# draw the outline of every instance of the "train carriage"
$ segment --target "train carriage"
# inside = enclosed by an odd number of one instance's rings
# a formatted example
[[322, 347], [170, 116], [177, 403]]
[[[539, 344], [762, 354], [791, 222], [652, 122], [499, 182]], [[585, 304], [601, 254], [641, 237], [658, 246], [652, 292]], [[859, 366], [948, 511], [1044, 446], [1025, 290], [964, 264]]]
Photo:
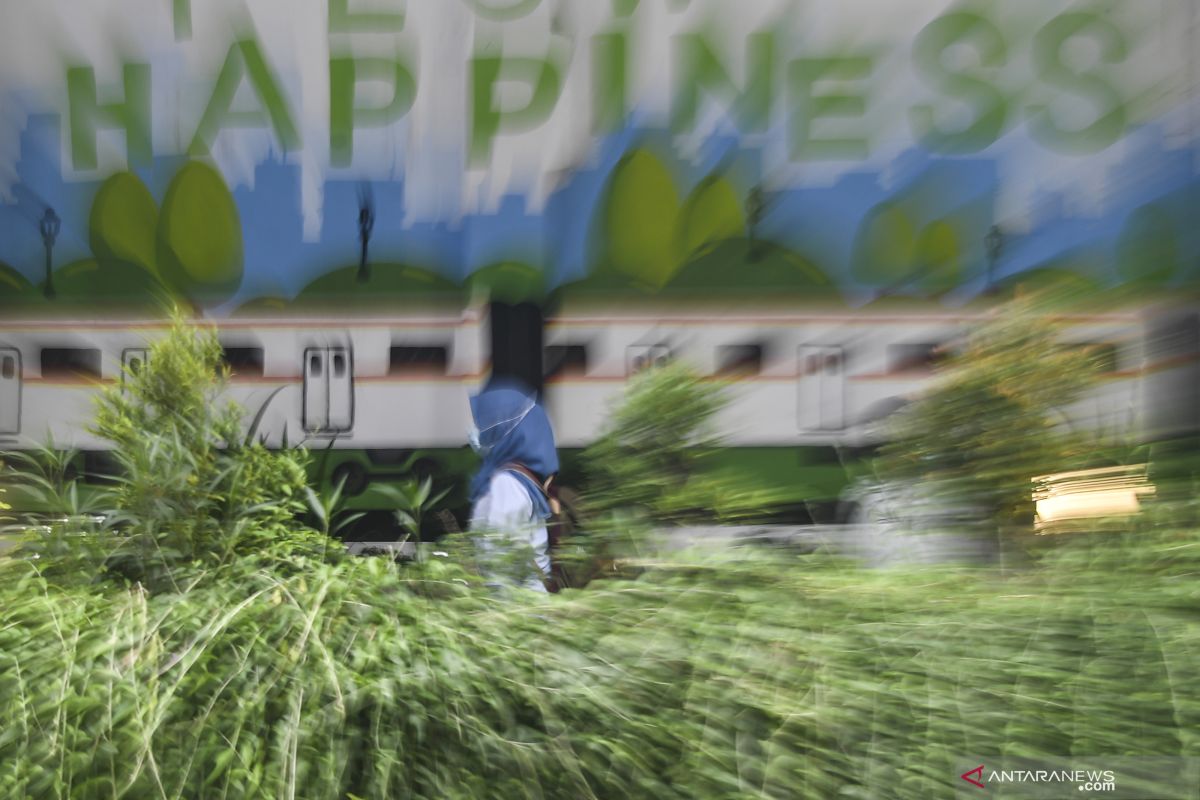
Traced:
[[[781, 507], [764, 510], [764, 518], [794, 521], [828, 521], [849, 478], [847, 454], [874, 443], [872, 422], [928, 386], [946, 349], [994, 309], [988, 298], [955, 310], [926, 303], [886, 303], [855, 309], [834, 302], [703, 301], [648, 297], [609, 300], [558, 295], [548, 304], [492, 302], [471, 291], [458, 303], [413, 304], [386, 312], [374, 307], [360, 313], [302, 307], [197, 322], [215, 327], [230, 374], [225, 396], [241, 404], [268, 446], [303, 445], [322, 453], [317, 479], [326, 485], [344, 481], [349, 508], [386, 512], [389, 500], [374, 489], [419, 471], [460, 490], [450, 501], [462, 507], [461, 485], [474, 460], [464, 445], [469, 419], [467, 397], [490, 374], [514, 374], [541, 389], [564, 454], [564, 470], [574, 482], [583, 478], [577, 456], [602, 430], [607, 412], [619, 400], [630, 377], [669, 359], [687, 360], [701, 375], [728, 382], [729, 402], [716, 419], [724, 447], [717, 464], [777, 493]], [[170, 323], [153, 317], [92, 320], [42, 316], [0, 322], [0, 395], [4, 399], [0, 448], [25, 449], [46, 441], [81, 451], [80, 466], [89, 479], [104, 477], [106, 443], [89, 431], [94, 394], [148, 357], [148, 346]], [[1131, 441], [1180, 436], [1182, 428], [1151, 431], [1194, 386], [1195, 348], [1186, 335], [1195, 316], [1178, 311], [1164, 333], [1162, 311], [1127, 303], [1112, 310], [1060, 315], [1063, 343], [1102, 350], [1106, 370], [1098, 385], [1069, 411], [1069, 419]]]

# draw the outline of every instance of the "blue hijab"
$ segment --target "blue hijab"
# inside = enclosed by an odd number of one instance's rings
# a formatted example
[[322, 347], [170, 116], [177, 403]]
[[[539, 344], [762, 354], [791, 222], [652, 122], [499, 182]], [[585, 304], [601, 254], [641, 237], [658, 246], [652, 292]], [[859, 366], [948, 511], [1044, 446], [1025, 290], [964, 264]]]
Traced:
[[[481, 466], [471, 482], [470, 499], [473, 503], [486, 494], [493, 476], [504, 464], [516, 462], [544, 478], [558, 472], [559, 464], [553, 433], [548, 417], [532, 391], [521, 382], [509, 379], [499, 379], [490, 382], [484, 390], [470, 399], [472, 416], [479, 433], [479, 443], [486, 452]], [[535, 513], [543, 519], [549, 519], [551, 512], [547, 500], [532, 480], [517, 472], [510, 472], [523, 484], [530, 495]]]

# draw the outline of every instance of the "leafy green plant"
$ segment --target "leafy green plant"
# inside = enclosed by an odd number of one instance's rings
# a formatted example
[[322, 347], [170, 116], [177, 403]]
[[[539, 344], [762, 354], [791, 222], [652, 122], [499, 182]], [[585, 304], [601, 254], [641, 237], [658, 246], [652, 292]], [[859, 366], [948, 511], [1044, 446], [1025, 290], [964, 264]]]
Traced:
[[[0, 485], [0, 512], [3, 512], [11, 510], [11, 506], [4, 501], [3, 497], [5, 493], [5, 489]], [[0, 514], [0, 524], [11, 522], [12, 518], [1, 513]], [[6, 468], [4, 462], [0, 460], [0, 474], [3, 474]]]
[[113, 543], [100, 535], [104, 522], [105, 492], [95, 487], [82, 487], [76, 467], [78, 452], [71, 449], [60, 449], [50, 440], [29, 450], [6, 454], [11, 463], [8, 476], [20, 489], [21, 510], [14, 519], [0, 516], [0, 523], [11, 522], [16, 535], [13, 540], [27, 556], [47, 559], [47, 573], [64, 578], [88, 581], [96, 577], [98, 567], [113, 549]]
[[623, 399], [611, 412], [599, 439], [585, 450], [582, 459], [588, 478], [587, 506], [593, 517], [618, 510], [660, 524], [731, 521], [761, 514], [766, 506], [781, 499], [776, 493], [729, 480], [710, 469], [719, 440], [713, 422], [714, 415], [728, 403], [731, 386], [702, 377], [684, 362], [675, 361], [640, 372], [631, 380]]
[[278, 545], [300, 545], [306, 535], [292, 523], [305, 508], [307, 451], [297, 449], [271, 451], [241, 433], [242, 408], [218, 400], [227, 375], [220, 362], [221, 348], [214, 331], [194, 328], [177, 315], [167, 335], [151, 345], [149, 358], [138, 370], [125, 373], [123, 384], [106, 390], [98, 400], [94, 431], [114, 444], [113, 454], [120, 467], [111, 521], [121, 531], [123, 547], [111, 557], [109, 567], [129, 577], [152, 582], [168, 577], [172, 566], [195, 562], [220, 563], [240, 553], [268, 552]]
[[1032, 513], [1031, 481], [1032, 477], [1082, 466], [1100, 450], [1093, 436], [1064, 423], [1062, 410], [1083, 394], [1097, 376], [1097, 354], [1061, 346], [1055, 321], [1040, 311], [1032, 298], [1001, 307], [989, 321], [970, 333], [963, 347], [948, 357], [936, 384], [896, 416], [892, 441], [883, 448], [879, 472], [888, 479], [919, 481], [948, 499], [977, 507], [1005, 526], [1029, 520]]
[[59, 449], [51, 438], [28, 450], [6, 453], [12, 472], [20, 478], [21, 493], [31, 505], [44, 514], [75, 519], [97, 512], [102, 504], [102, 497], [94, 493], [81, 492], [75, 465], [79, 452], [73, 449]]
[[[506, 596], [474, 590], [472, 577], [444, 559], [432, 559], [399, 569], [382, 559], [350, 559], [334, 564], [299, 556], [294, 573], [276, 574], [245, 558], [173, 595], [115, 586], [62, 586], [46, 580], [37, 561], [0, 560], [0, 780], [14, 797], [547, 797], [869, 797], [926, 798], [950, 792], [962, 753], [1075, 757], [1098, 753], [1195, 758], [1200, 746], [1200, 693], [1190, 671], [1198, 634], [1190, 576], [1200, 568], [1196, 532], [1160, 531], [1148, 535], [1082, 540], [1061, 548], [1034, 571], [1008, 578], [972, 571], [861, 571], [826, 557], [743, 550], [659, 559], [635, 581], [605, 582], [560, 597]], [[1146, 796], [1170, 796], [1159, 784]]]
[[348, 514], [339, 514], [343, 504], [343, 494], [345, 483], [344, 477], [329, 491], [318, 493], [308, 486], [303, 487], [308, 510], [316, 522], [315, 529], [327, 536], [334, 536], [364, 516], [364, 512]]
[[636, 510], [658, 520], [671, 521], [689, 516], [685, 503], [689, 483], [717, 443], [712, 418], [725, 402], [718, 385], [708, 383], [682, 362], [673, 362], [640, 372], [631, 380], [622, 402], [613, 410], [599, 439], [582, 454], [588, 476], [588, 506], [599, 512], [615, 509]]
[[379, 491], [389, 498], [395, 501], [397, 507], [394, 512], [395, 520], [415, 539], [419, 539], [424, 517], [450, 492], [449, 487], [431, 496], [432, 480], [429, 476], [421, 480], [407, 479], [398, 486], [380, 486]]

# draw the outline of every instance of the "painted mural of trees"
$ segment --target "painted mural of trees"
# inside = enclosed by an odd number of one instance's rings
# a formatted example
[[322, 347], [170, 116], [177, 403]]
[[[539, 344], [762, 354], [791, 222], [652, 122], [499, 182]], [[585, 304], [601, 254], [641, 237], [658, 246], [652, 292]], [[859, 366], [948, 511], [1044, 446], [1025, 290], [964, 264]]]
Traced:
[[158, 207], [152, 195], [140, 178], [131, 172], [123, 171], [110, 176], [96, 193], [89, 217], [89, 242], [94, 257], [102, 263], [122, 262], [136, 265], [157, 277], [155, 235], [158, 223]]
[[1169, 210], [1158, 204], [1151, 203], [1140, 207], [1131, 213], [1124, 224], [1116, 245], [1117, 274], [1124, 280], [1143, 285], [1160, 285], [1170, 281], [1179, 269], [1179, 248], [1175, 225]]
[[856, 237], [853, 267], [853, 275], [860, 281], [875, 286], [886, 286], [900, 282], [911, 274], [916, 246], [917, 231], [915, 222], [904, 208], [896, 204], [885, 202], [876, 207], [864, 220]]
[[95, 195], [89, 217], [89, 242], [94, 259], [70, 265], [61, 270], [67, 296], [82, 300], [99, 295], [145, 300], [164, 292], [202, 306], [227, 300], [240, 284], [243, 270], [243, 250], [240, 220], [233, 198], [217, 170], [201, 162], [188, 162], [176, 173], [166, 192], [161, 211], [148, 188], [136, 174], [124, 170], [107, 178]]
[[960, 284], [965, 272], [965, 253], [962, 235], [952, 219], [936, 219], [924, 225], [901, 203], [885, 201], [872, 210], [860, 225], [854, 247], [852, 273], [857, 280], [885, 291], [911, 285], [923, 293], [934, 295], [947, 291]]
[[679, 235], [682, 253], [685, 259], [700, 255], [725, 240], [744, 236], [746, 225], [742, 205], [737, 192], [729, 180], [718, 175], [710, 175], [701, 181], [690, 194], [682, 210], [679, 222]]
[[0, 308], [11, 306], [17, 306], [27, 302], [33, 291], [33, 286], [20, 272], [0, 261]]
[[724, 292], [797, 296], [827, 296], [834, 286], [825, 273], [800, 253], [783, 246], [760, 240], [754, 230], [767, 211], [768, 199], [762, 191], [738, 186], [731, 173], [721, 168], [700, 179], [683, 198], [670, 172], [657, 155], [643, 146], [629, 151], [614, 169], [596, 221], [599, 262], [590, 277], [576, 284], [572, 291], [623, 291], [680, 292], [692, 297]]
[[613, 172], [603, 210], [603, 231], [607, 268], [649, 288], [661, 288], [688, 262], [704, 256], [723, 242], [745, 237], [746, 218], [739, 192], [728, 178], [715, 173], [703, 178], [682, 201], [671, 174], [659, 158], [647, 149], [639, 148], [627, 153]]
[[607, 261], [611, 268], [636, 281], [659, 288], [668, 280], [679, 263], [675, 229], [680, 206], [679, 196], [670, 173], [659, 159], [647, 149], [635, 149], [625, 156], [614, 170], [603, 212], [603, 228], [607, 249]]
[[243, 272], [243, 243], [239, 215], [232, 196], [220, 174], [212, 167], [201, 162], [190, 162], [177, 173], [166, 192], [157, 230], [157, 250], [160, 270], [168, 284], [190, 299], [203, 304], [216, 303], [228, 298], [240, 284]]
[[955, 287], [964, 275], [963, 250], [958, 231], [953, 224], [944, 220], [937, 220], [924, 227], [917, 238], [915, 246], [915, 266], [918, 284], [922, 290], [934, 294], [945, 292]]

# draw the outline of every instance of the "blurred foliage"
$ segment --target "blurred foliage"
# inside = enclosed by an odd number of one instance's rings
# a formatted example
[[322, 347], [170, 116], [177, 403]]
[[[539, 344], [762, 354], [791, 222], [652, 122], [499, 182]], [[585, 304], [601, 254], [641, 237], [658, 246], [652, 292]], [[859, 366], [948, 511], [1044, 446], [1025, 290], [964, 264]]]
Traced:
[[0, 468], [0, 473], [10, 480], [12, 473], [21, 477], [19, 488], [23, 495], [33, 498], [35, 506], [54, 514], [78, 514], [89, 510], [80, 505], [81, 499], [73, 481], [77, 474], [73, 463], [77, 455], [76, 451], [59, 449], [51, 436], [47, 441], [29, 450], [4, 453], [7, 463], [8, 470]]
[[406, 479], [396, 486], [383, 486], [378, 489], [395, 504], [394, 516], [398, 524], [402, 526], [409, 536], [419, 540], [421, 534], [423, 518], [435, 508], [446, 496], [450, 490], [444, 489], [436, 493], [432, 493], [432, 478], [428, 476], [421, 480], [413, 478]]
[[589, 477], [589, 507], [596, 511], [620, 510], [641, 513], [656, 521], [665, 522], [688, 518], [690, 505], [703, 510], [709, 505], [705, 497], [697, 497], [694, 481], [703, 461], [710, 456], [717, 443], [712, 417], [726, 402], [719, 385], [708, 381], [683, 362], [674, 361], [640, 372], [630, 380], [621, 403], [613, 409], [599, 438], [581, 456]]
[[1071, 428], [1062, 411], [1095, 381], [1102, 352], [1061, 346], [1053, 320], [1040, 311], [1033, 297], [1007, 303], [948, 354], [935, 384], [895, 417], [892, 440], [883, 448], [879, 471], [889, 479], [918, 480], [953, 501], [977, 508], [1003, 524], [1032, 519], [1031, 479], [1035, 476], [1084, 466], [1096, 447], [1089, 435]]
[[221, 347], [214, 329], [195, 329], [177, 315], [167, 335], [151, 344], [148, 359], [135, 369], [126, 369], [121, 382], [104, 390], [98, 400], [94, 433], [110, 441], [120, 474], [112, 497], [113, 513], [109, 516], [121, 532], [108, 566], [127, 577], [155, 585], [171, 577], [171, 567], [192, 562], [218, 563], [237, 554], [265, 550], [294, 535], [296, 546], [307, 536], [292, 523], [304, 509], [307, 454], [304, 450], [271, 451], [242, 434], [242, 408], [218, 401], [228, 371], [221, 365]]
[[[717, 449], [720, 444], [712, 417], [729, 402], [729, 385], [703, 377], [682, 361], [671, 361], [642, 371], [632, 378], [620, 403], [611, 412], [599, 438], [582, 453], [581, 460], [588, 477], [585, 504], [592, 517], [616, 511], [648, 523], [665, 524], [729, 522], [759, 516], [763, 510], [784, 501], [790, 487], [758, 485], [749, 480], [739, 480], [718, 468]], [[627, 518], [615, 525], [617, 537], [624, 539], [632, 522]]]
[[29, 282], [19, 271], [12, 267], [0, 261], [0, 303], [16, 300], [33, 289]]
[[428, 559], [401, 569], [377, 558], [330, 564], [297, 556], [292, 575], [274, 574], [240, 561], [180, 594], [155, 595], [134, 589], [55, 585], [40, 574], [37, 561], [0, 560], [0, 783], [11, 797], [642, 797], [950, 797], [965, 754], [1200, 756], [1200, 685], [1192, 678], [1200, 633], [1190, 575], [1200, 569], [1200, 545], [1194, 533], [1145, 531], [1112, 538], [1082, 538], [1060, 545], [1035, 569], [1007, 578], [976, 571], [863, 571], [824, 557], [747, 550], [655, 560], [636, 581], [602, 582], [554, 597], [479, 591], [473, 577], [445, 559]]
[[785, 297], [806, 302], [835, 300], [838, 296], [836, 286], [822, 270], [801, 255], [768, 242], [755, 241], [739, 236], [717, 242], [711, 241], [676, 273], [664, 289], [664, 294], [677, 294], [699, 298], [719, 296], [727, 298], [746, 296], [756, 299]]

